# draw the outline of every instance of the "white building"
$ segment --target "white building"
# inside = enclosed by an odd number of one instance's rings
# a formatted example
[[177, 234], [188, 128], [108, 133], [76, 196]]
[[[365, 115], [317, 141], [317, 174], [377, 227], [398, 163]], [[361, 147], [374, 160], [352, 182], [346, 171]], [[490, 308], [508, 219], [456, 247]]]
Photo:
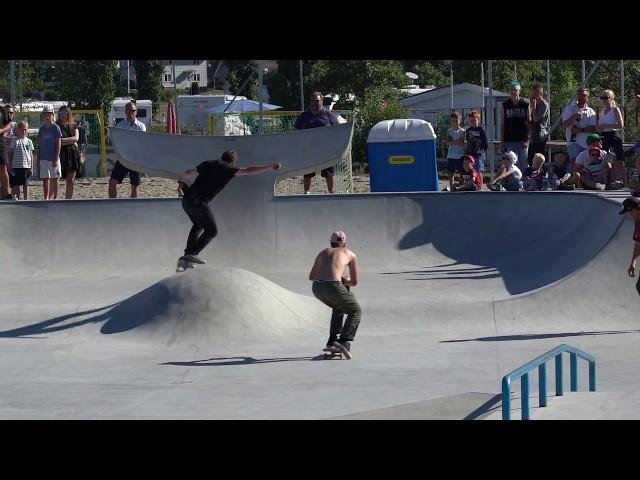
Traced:
[[[451, 105], [452, 91], [451, 86], [447, 85], [404, 98], [399, 102], [411, 111], [412, 118], [422, 119], [434, 123], [441, 123], [442, 119], [451, 113]], [[453, 86], [453, 109], [462, 115], [464, 124], [468, 123], [467, 114], [475, 109], [481, 113], [482, 125], [486, 125], [486, 113], [484, 107], [488, 102], [489, 88], [485, 87], [484, 92], [481, 86], [468, 83], [462, 83]], [[509, 94], [494, 89], [493, 94], [495, 107], [496, 133], [500, 131], [502, 123], [502, 103], [509, 98]], [[448, 117], [445, 123], [448, 127]]]
[[207, 88], [207, 60], [166, 60], [162, 80], [162, 84], [163, 88], [173, 88], [174, 84], [173, 71], [175, 65], [176, 87], [182, 89], [190, 88], [193, 82], [197, 83], [200, 88]]

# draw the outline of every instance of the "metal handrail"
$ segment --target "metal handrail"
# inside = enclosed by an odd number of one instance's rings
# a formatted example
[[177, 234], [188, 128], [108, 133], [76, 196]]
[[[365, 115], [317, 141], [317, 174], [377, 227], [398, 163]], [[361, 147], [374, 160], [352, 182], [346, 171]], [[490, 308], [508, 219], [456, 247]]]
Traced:
[[570, 356], [570, 388], [573, 393], [578, 390], [577, 359], [579, 357], [589, 362], [589, 391], [596, 391], [596, 361], [595, 357], [570, 345], [562, 344], [504, 376], [502, 380], [502, 420], [511, 420], [511, 382], [522, 377], [521, 384], [522, 420], [530, 420], [529, 385], [529, 373], [537, 367], [539, 376], [538, 380], [539, 386], [539, 407], [547, 407], [546, 368], [546, 364], [551, 358], [555, 358], [555, 364], [556, 396], [563, 396], [563, 374], [562, 353], [568, 352]]

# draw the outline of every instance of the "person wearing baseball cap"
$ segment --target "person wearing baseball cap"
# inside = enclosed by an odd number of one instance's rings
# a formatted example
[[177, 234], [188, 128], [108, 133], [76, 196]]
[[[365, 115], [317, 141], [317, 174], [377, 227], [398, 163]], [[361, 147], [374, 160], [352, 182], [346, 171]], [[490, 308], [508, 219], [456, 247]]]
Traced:
[[597, 118], [595, 110], [588, 105], [588, 101], [590, 93], [588, 89], [584, 87], [579, 87], [576, 92], [577, 101], [569, 105], [563, 110], [562, 117], [562, 125], [565, 129], [567, 148], [571, 161], [574, 162], [579, 153], [587, 149], [588, 147], [586, 140], [589, 134], [597, 131]]
[[[330, 237], [330, 247], [324, 249], [317, 255], [308, 277], [312, 282], [312, 292], [316, 298], [332, 309], [329, 339], [324, 350], [333, 353], [340, 353], [348, 359], [353, 358], [349, 347], [354, 338], [361, 319], [361, 308], [349, 288], [358, 284], [357, 256], [346, 247], [347, 236], [344, 232], [339, 230], [332, 233]], [[347, 266], [349, 267], [349, 278], [345, 277], [344, 273]], [[344, 314], [348, 315], [343, 325]]]
[[592, 133], [587, 136], [586, 142], [588, 149], [579, 153], [575, 162], [575, 171], [579, 178], [583, 188], [591, 190], [616, 190], [624, 187], [622, 181], [611, 181], [611, 171], [610, 154], [602, 149], [602, 137], [596, 133]]
[[512, 191], [517, 191], [521, 189], [523, 185], [521, 180], [522, 178], [522, 172], [516, 164], [518, 162], [518, 158], [513, 151], [506, 151], [502, 157], [502, 166], [498, 172], [498, 174], [491, 184], [488, 185], [488, 188], [493, 191], [507, 190]]
[[[622, 210], [619, 212], [620, 216], [624, 214], [635, 222], [635, 226], [633, 238], [634, 242], [634, 246], [630, 265], [628, 269], [628, 273], [629, 277], [634, 277], [636, 268], [637, 261], [640, 256], [640, 197], [636, 196], [636, 193], [640, 196], [639, 192], [635, 192], [633, 196], [624, 200]], [[640, 275], [636, 284], [636, 290], [640, 296]]]
[[60, 157], [62, 133], [60, 128], [54, 121], [54, 111], [53, 106], [48, 104], [43, 107], [42, 114], [43, 121], [38, 133], [38, 147], [37, 158], [39, 166], [39, 175], [43, 183], [43, 191], [44, 199], [57, 199], [61, 170]]

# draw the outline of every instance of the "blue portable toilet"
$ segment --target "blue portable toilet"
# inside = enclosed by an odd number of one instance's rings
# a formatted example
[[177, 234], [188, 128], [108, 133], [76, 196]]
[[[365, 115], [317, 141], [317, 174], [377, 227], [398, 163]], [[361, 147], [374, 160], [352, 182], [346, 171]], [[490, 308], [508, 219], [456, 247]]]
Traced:
[[436, 136], [432, 126], [429, 122], [419, 119], [397, 119], [382, 121], [376, 124], [371, 130], [368, 136], [368, 155], [370, 178], [370, 188], [372, 192], [433, 191], [438, 191], [439, 187], [436, 156]]

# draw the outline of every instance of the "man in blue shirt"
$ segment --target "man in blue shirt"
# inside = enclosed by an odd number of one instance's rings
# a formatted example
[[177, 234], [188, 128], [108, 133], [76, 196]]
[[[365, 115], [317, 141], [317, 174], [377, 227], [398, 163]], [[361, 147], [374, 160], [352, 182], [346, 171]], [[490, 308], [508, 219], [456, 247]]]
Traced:
[[[310, 107], [298, 117], [294, 125], [297, 130], [327, 126], [332, 125], [337, 125], [339, 122], [337, 116], [323, 106], [323, 95], [319, 92], [313, 92], [310, 99]], [[327, 187], [329, 193], [334, 193], [334, 177], [335, 171], [334, 166], [321, 170], [321, 176], [326, 179]], [[311, 179], [315, 176], [315, 172], [304, 175], [303, 181], [304, 189], [304, 193], [308, 195], [311, 185]]]

